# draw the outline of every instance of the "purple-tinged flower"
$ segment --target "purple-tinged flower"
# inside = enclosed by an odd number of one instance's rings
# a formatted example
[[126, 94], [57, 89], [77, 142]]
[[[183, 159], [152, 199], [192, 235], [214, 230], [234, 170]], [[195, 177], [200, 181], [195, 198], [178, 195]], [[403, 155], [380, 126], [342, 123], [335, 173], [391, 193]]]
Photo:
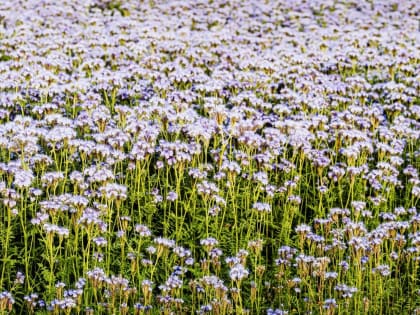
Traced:
[[248, 277], [249, 273], [244, 267], [242, 264], [235, 264], [235, 265], [231, 267], [229, 274], [230, 278], [234, 281], [240, 281], [247, 277]]

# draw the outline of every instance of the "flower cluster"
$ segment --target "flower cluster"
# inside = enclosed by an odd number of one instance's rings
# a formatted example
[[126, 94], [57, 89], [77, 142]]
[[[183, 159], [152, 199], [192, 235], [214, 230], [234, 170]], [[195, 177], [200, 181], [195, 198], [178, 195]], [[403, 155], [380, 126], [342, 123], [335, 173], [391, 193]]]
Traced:
[[419, 176], [420, 132], [418, 0], [279, 1], [237, 0], [192, 1], [80, 0], [55, 1], [9, 0], [0, 2], [0, 261], [0, 313], [101, 314], [333, 314], [339, 312], [392, 314], [399, 312], [415, 313], [419, 296], [418, 265], [420, 258], [420, 180]]

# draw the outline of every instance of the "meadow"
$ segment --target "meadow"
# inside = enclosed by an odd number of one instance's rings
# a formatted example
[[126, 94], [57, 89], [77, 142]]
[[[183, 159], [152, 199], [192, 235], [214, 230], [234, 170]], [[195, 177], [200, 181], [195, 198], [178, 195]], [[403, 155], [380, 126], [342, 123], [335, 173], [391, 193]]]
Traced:
[[409, 314], [420, 315], [420, 25], [419, 20], [420, 2], [413, 0], [295, 0], [291, 1], [225, 0], [170, 1], [158, 0], [6, 0], [0, 2], [0, 314], [122, 314], [149, 315], [160, 314], [265, 314], [269, 315], [300, 314]]

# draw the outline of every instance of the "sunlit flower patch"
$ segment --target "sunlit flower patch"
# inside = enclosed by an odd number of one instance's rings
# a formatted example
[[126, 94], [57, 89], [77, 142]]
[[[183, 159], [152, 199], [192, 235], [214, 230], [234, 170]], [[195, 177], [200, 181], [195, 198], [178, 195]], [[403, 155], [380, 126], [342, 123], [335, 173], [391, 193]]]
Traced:
[[215, 1], [9, 0], [0, 2], [0, 314], [367, 314], [420, 314], [420, 210], [420, 83], [418, 1], [238, 1]]

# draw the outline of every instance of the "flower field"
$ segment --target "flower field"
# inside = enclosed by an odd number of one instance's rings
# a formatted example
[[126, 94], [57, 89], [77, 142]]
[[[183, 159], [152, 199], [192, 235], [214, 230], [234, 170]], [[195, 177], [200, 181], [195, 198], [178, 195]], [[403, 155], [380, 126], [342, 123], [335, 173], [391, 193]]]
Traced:
[[0, 0], [0, 314], [138, 314], [212, 314], [216, 315], [239, 314], [347, 314], [420, 314], [420, 2], [413, 0], [290, 0], [213, 0], [181, 1], [159, 0]]

